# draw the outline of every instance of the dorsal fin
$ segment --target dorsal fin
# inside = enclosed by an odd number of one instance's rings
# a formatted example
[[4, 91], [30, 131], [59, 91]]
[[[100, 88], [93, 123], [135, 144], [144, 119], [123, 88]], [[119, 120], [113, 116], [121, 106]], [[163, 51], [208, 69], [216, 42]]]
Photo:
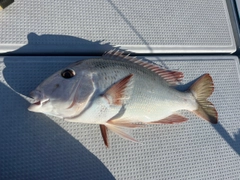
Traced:
[[171, 85], [175, 85], [182, 80], [184, 76], [182, 72], [174, 71], [166, 69], [152, 62], [146, 60], [135, 58], [137, 57], [131, 57], [130, 54], [124, 55], [124, 51], [118, 51], [112, 50], [107, 52], [101, 57], [104, 59], [105, 59], [124, 60], [132, 62], [152, 71], [160, 76], [165, 80]]

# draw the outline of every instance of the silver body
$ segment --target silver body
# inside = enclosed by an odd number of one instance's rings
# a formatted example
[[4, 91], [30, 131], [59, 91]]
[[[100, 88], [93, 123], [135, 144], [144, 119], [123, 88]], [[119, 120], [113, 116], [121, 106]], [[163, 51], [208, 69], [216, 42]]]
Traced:
[[[141, 60], [135, 60], [132, 62], [127, 58], [119, 57], [115, 55], [101, 59], [89, 59], [75, 63], [67, 67], [75, 72], [75, 77], [68, 79], [64, 79], [61, 75], [62, 70], [57, 72], [47, 79], [32, 92], [32, 97], [41, 103], [32, 104], [29, 108], [30, 111], [39, 112], [63, 118], [66, 120], [76, 122], [100, 124], [104, 124], [111, 119], [114, 118], [126, 120], [130, 122], [140, 122], [147, 123], [161, 120], [175, 113], [176, 111], [184, 109], [191, 111], [196, 110], [198, 105], [192, 93], [188, 92], [179, 92], [169, 85], [165, 79], [152, 70], [149, 69], [142, 65]], [[123, 101], [121, 105], [112, 104], [105, 100], [102, 95], [111, 87], [129, 74], [133, 75], [124, 94]], [[151, 62], [145, 62], [145, 65], [151, 65]]]
[[[197, 109], [197, 104], [195, 99], [190, 92], [186, 93], [180, 92], [176, 90], [167, 83], [162, 77], [151, 71], [147, 69], [142, 66], [126, 61], [117, 60], [95, 59], [91, 59], [82, 62], [79, 66], [84, 65], [90, 67], [89, 72], [91, 75], [95, 84], [96, 91], [95, 94], [95, 98], [101, 94], [108, 88], [113, 84], [125, 77], [131, 73], [133, 74], [133, 78], [130, 86], [131, 86], [128, 90], [126, 99], [124, 101], [124, 106], [125, 110], [120, 118], [135, 122], [151, 122], [160, 120], [165, 118], [171, 115], [175, 112], [179, 110], [186, 109], [191, 111]], [[92, 123], [103, 124], [110, 119], [92, 118], [90, 116], [97, 112], [95, 108], [88, 108], [89, 112], [89, 117], [85, 119], [79, 116], [78, 121], [85, 123]], [[115, 111], [116, 115], [120, 108]], [[94, 104], [98, 106], [101, 104]], [[75, 68], [78, 69], [77, 65]], [[92, 99], [93, 103], [95, 101]]]

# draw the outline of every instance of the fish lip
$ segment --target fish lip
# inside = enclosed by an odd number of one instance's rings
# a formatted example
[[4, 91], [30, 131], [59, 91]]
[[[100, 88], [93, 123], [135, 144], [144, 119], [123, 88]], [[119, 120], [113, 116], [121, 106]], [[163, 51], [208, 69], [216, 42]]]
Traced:
[[30, 97], [34, 100], [31, 103], [31, 104], [28, 109], [30, 111], [35, 111], [35, 109], [37, 109], [41, 107], [50, 101], [50, 99], [44, 96], [41, 91], [37, 90], [35, 90], [31, 92], [30, 95]]
[[37, 101], [31, 104], [37, 105], [41, 105], [41, 101]]
[[41, 107], [50, 101], [50, 99], [36, 100], [38, 99], [34, 100], [34, 101], [28, 108], [29, 111], [36, 112], [41, 112]]
[[32, 105], [41, 106], [45, 104], [51, 100], [48, 98], [44, 99], [41, 100], [35, 99], [33, 103], [32, 104]]

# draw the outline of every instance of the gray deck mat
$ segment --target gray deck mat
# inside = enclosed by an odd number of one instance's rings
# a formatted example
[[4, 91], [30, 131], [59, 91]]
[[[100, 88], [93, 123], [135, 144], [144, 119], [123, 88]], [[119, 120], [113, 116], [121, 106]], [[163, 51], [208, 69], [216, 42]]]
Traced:
[[90, 125], [66, 122], [60, 119], [48, 117], [44, 115], [26, 111], [29, 104], [20, 94], [27, 95], [32, 90], [43, 80], [57, 70], [64, 67], [70, 63], [88, 57], [45, 57], [0, 57], [0, 98], [1, 102], [0, 109], [0, 179], [120, 179], [211, 179], [240, 179], [240, 125], [239, 120], [240, 94], [239, 65], [238, 58], [234, 56], [215, 56], [147, 57], [171, 69], [177, 69], [185, 74], [183, 84], [193, 81], [204, 73], [210, 73], [215, 83], [215, 90], [210, 99], [218, 111], [220, 122], [216, 125], [212, 125], [189, 112], [184, 111], [180, 112], [190, 120], [179, 125], [150, 125], [146, 128], [131, 131], [134, 136], [141, 143], [134, 143], [121, 138], [110, 131], [110, 148], [106, 150], [101, 137], [98, 125]]
[[[13, 53], [23, 53], [27, 54], [34, 53], [75, 53], [79, 55], [85, 55], [82, 53], [101, 53], [109, 49], [107, 43], [117, 46], [121, 46], [121, 49], [129, 50], [138, 53], [185, 53], [189, 52], [194, 53], [208, 52], [231, 53], [236, 50], [235, 44], [228, 12], [226, 4], [226, 0], [203, 0], [199, 1], [193, 0], [176, 1], [162, 0], [135, 1], [123, 0], [84, 0], [80, 1], [76, 0], [67, 1], [63, 0], [55, 1], [47, 1], [25, 0], [23, 1], [16, 1], [8, 7], [0, 12], [0, 52], [7, 52], [17, 50]], [[93, 42], [100, 42], [106, 46], [93, 46]]]

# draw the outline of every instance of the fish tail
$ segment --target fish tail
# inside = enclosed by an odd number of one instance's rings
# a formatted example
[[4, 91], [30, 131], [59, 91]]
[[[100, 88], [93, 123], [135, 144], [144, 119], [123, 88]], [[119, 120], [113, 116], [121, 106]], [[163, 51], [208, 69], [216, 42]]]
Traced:
[[197, 80], [190, 88], [191, 93], [193, 94], [198, 104], [198, 105], [197, 109], [193, 111], [195, 114], [208, 121], [214, 124], [217, 124], [218, 120], [218, 114], [213, 104], [209, 101], [207, 99], [212, 93], [214, 90], [214, 86], [213, 81], [210, 75], [209, 74], [205, 74]]

